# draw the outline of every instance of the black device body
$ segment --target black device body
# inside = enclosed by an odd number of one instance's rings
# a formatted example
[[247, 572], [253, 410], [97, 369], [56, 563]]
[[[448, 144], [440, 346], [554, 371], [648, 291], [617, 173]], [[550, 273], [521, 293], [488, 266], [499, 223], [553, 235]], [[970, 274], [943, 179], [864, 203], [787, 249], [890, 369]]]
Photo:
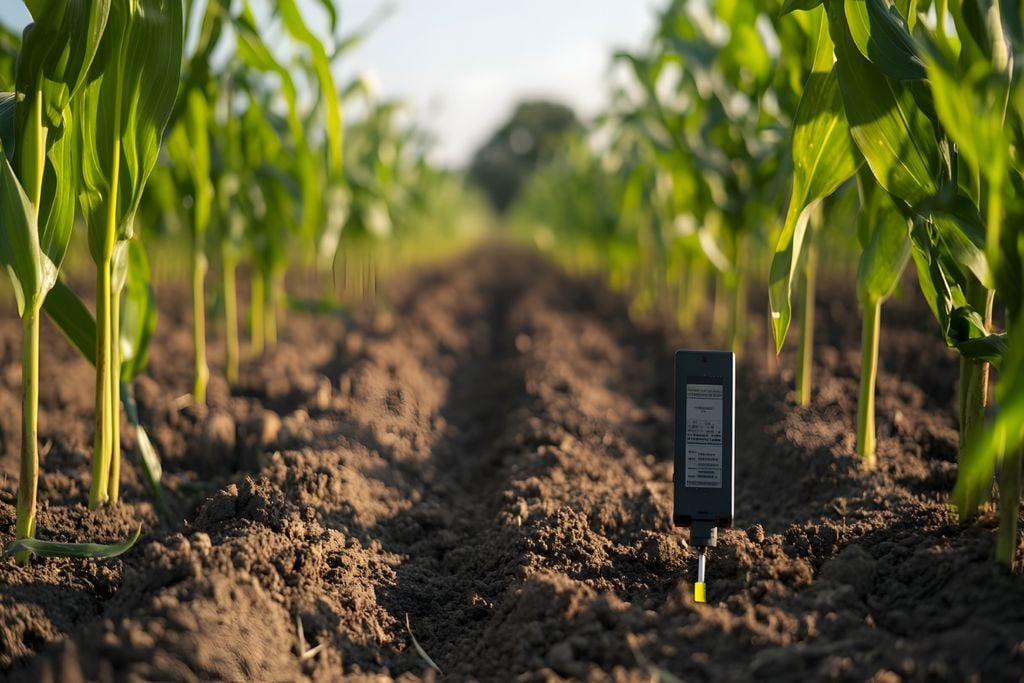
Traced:
[[732, 352], [678, 350], [675, 354], [675, 405], [674, 502], [673, 521], [675, 525], [692, 527], [691, 539], [695, 545], [715, 545], [718, 527], [727, 528], [732, 526], [734, 515], [735, 356]]

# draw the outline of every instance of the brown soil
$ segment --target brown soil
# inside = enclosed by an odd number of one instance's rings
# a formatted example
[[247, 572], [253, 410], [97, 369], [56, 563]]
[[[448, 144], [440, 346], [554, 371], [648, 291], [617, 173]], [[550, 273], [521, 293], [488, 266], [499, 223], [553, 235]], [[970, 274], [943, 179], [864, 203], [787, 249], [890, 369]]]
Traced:
[[[148, 374], [136, 383], [142, 418], [164, 457], [166, 485], [180, 515], [161, 520], [150, 503], [127, 442], [123, 506], [92, 513], [85, 508], [91, 433], [92, 371], [49, 326], [45, 330], [41, 425], [44, 450], [39, 535], [49, 539], [115, 541], [143, 522], [144, 539], [121, 558], [103, 561], [37, 560], [27, 568], [0, 561], [0, 674], [15, 680], [285, 680], [435, 676], [416, 650], [405, 623], [447, 678], [491, 680], [570, 678], [644, 680], [669, 672], [685, 680], [1024, 680], [1024, 580], [993, 563], [993, 519], [960, 527], [946, 500], [955, 476], [955, 357], [944, 349], [927, 313], [914, 298], [886, 306], [878, 407], [880, 468], [865, 473], [854, 454], [859, 328], [851, 295], [822, 297], [815, 400], [810, 408], [794, 409], [786, 381], [757, 340], [739, 367], [736, 529], [723, 531], [709, 561], [708, 605], [691, 600], [695, 558], [685, 531], [671, 527], [672, 350], [709, 344], [703, 337], [630, 322], [625, 301], [593, 281], [571, 278], [530, 253], [491, 247], [444, 267], [415, 273], [393, 287], [391, 309], [343, 320], [292, 316], [286, 340], [246, 369], [239, 388], [213, 381], [208, 408], [187, 407], [191, 340], [181, 297], [166, 305]], [[0, 325], [0, 542], [13, 538], [19, 428], [19, 327], [8, 315]]]

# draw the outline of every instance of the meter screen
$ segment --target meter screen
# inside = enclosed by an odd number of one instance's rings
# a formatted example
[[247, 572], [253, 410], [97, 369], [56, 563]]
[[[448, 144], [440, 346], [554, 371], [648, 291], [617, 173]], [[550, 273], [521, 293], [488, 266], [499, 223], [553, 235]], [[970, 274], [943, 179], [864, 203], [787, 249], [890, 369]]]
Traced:
[[689, 488], [721, 488], [723, 484], [723, 440], [724, 394], [723, 378], [701, 377], [687, 377], [685, 392], [685, 486]]

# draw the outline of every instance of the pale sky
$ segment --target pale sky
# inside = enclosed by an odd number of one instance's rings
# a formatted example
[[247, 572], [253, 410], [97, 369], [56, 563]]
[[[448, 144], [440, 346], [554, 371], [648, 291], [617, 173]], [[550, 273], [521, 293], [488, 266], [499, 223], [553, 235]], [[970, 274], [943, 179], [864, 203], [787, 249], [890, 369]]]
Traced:
[[[359, 47], [338, 64], [344, 81], [356, 73], [372, 72], [380, 97], [405, 99], [413, 106], [417, 120], [438, 136], [437, 162], [462, 166], [476, 149], [502, 121], [521, 97], [543, 96], [568, 103], [584, 118], [597, 114], [607, 97], [605, 78], [613, 48], [638, 48], [652, 34], [654, 7], [661, 4], [655, 0], [399, 0], [389, 18]], [[342, 33], [360, 25], [385, 3], [381, 0], [340, 0]], [[2, 1], [0, 20], [20, 29], [29, 19], [21, 2]]]

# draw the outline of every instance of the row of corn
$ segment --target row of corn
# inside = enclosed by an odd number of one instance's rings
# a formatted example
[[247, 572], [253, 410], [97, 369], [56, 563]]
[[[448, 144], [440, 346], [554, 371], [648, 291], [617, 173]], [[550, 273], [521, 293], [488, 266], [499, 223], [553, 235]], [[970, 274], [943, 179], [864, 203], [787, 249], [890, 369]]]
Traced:
[[[608, 109], [566, 157], [541, 173], [520, 202], [518, 218], [539, 244], [569, 249], [582, 266], [601, 266], [645, 303], [670, 301], [687, 325], [711, 298], [723, 338], [737, 351], [743, 348], [747, 291], [753, 281], [768, 280], [772, 334], [780, 351], [795, 317], [800, 336], [796, 373], [796, 400], [806, 406], [812, 395], [813, 317], [817, 264], [828, 259], [831, 277], [854, 279], [863, 317], [857, 451], [868, 468], [876, 465], [875, 388], [882, 307], [911, 267], [944, 342], [960, 354], [960, 457], [953, 501], [966, 519], [997, 490], [1000, 512], [997, 559], [1010, 566], [1016, 551], [1024, 427], [1024, 220], [1024, 88], [1017, 59], [1024, 42], [1024, 21], [1019, 3], [994, 0], [756, 0], [672, 0], [661, 13], [653, 38], [643, 51], [616, 54], [619, 77]], [[591, 193], [565, 191], [574, 187], [601, 188]]]
[[[291, 303], [304, 310], [338, 310], [337, 274], [357, 269], [364, 289], [383, 239], [394, 248], [396, 234], [432, 213], [448, 216], [464, 201], [457, 178], [428, 164], [429, 141], [410, 123], [400, 102], [379, 101], [369, 79], [359, 77], [342, 86], [336, 82], [336, 62], [363, 39], [381, 15], [350, 34], [340, 34], [338, 10], [331, 0], [309, 6], [294, 0], [257, 4], [243, 0], [25, 0], [32, 22], [21, 34], [0, 30], [0, 134], [3, 143], [0, 161], [0, 258], [9, 273], [23, 325], [23, 427], [15, 541], [6, 550], [22, 562], [34, 555], [106, 556], [125, 551], [138, 536], [118, 545], [52, 543], [36, 538], [36, 496], [39, 467], [37, 423], [40, 318], [47, 314], [96, 369], [95, 424], [89, 506], [118, 503], [121, 477], [121, 410], [135, 433], [143, 472], [160, 509], [169, 510], [162, 488], [159, 458], [139, 420], [130, 382], [146, 368], [148, 346], [156, 325], [156, 304], [144, 244], [188, 253], [194, 334], [194, 402], [203, 404], [210, 371], [207, 360], [208, 263], [217, 266], [216, 294], [222, 316], [226, 379], [237, 382], [241, 352], [236, 279], [249, 275], [249, 347], [257, 355], [278, 339], [278, 320]], [[95, 317], [61, 275], [66, 254], [87, 248], [95, 269]], [[285, 272], [295, 262], [317, 271], [323, 292], [312, 299], [294, 300], [285, 291]], [[361, 114], [346, 127], [341, 116], [347, 104]], [[314, 31], [308, 13], [318, 12]]]

